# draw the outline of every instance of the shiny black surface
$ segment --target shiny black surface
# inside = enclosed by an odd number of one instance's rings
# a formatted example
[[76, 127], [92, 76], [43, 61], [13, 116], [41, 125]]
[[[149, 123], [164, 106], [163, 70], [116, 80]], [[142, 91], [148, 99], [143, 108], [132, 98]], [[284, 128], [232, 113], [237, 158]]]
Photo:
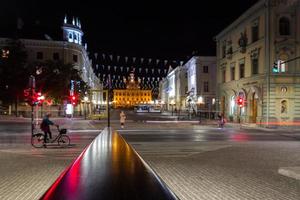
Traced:
[[41, 199], [102, 199], [106, 200], [115, 199], [140, 199], [151, 199], [155, 200], [164, 199], [178, 199], [161, 180], [132, 148], [118, 133], [105, 129], [83, 152], [74, 162], [56, 181], [48, 190]]

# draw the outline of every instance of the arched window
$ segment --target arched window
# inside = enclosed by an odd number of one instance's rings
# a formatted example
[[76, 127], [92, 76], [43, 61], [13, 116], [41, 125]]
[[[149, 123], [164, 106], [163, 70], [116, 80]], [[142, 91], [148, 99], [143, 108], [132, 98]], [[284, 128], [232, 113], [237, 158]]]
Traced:
[[235, 114], [236, 106], [236, 100], [235, 96], [232, 96], [230, 100], [230, 115], [234, 115]]
[[290, 20], [286, 17], [281, 17], [279, 21], [279, 31], [280, 35], [290, 35]]

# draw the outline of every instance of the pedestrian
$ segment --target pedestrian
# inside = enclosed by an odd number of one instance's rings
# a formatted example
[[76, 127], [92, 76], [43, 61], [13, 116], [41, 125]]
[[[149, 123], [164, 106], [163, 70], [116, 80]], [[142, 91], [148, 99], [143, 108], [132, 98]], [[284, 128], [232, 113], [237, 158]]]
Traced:
[[121, 111], [120, 116], [120, 120], [121, 128], [123, 129], [125, 125], [126, 116], [124, 112], [125, 111]]
[[224, 117], [224, 114], [222, 113], [220, 114], [218, 114], [219, 127], [222, 128], [224, 127], [226, 121]]
[[51, 113], [47, 113], [44, 117], [40, 126], [40, 128], [44, 133], [44, 147], [46, 147], [45, 143], [47, 142], [48, 135], [49, 133], [49, 138], [52, 139], [52, 134], [50, 129], [50, 125], [53, 125], [58, 126], [48, 118], [52, 117], [51, 116]]

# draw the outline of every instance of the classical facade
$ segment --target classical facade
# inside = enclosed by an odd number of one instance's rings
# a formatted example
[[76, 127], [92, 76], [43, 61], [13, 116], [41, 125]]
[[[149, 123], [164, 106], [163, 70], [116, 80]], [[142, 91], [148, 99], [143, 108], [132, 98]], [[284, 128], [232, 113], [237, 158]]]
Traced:
[[[300, 121], [300, 83], [299, 75], [300, 69], [300, 43], [300, 6], [299, 1], [282, 1], [260, 0], [235, 21], [216, 36], [217, 48], [218, 97], [220, 108], [220, 112], [224, 113], [227, 118], [233, 121], [238, 121], [268, 125], [279, 125], [292, 124], [297, 121]], [[237, 98], [245, 99], [242, 107], [237, 106]]]
[[182, 111], [186, 109], [186, 101], [185, 101], [187, 89], [187, 72], [185, 67], [183, 66], [179, 66], [174, 69], [170, 68], [169, 69], [168, 74], [166, 78], [162, 80], [161, 87], [161, 101], [163, 108], [163, 110], [170, 110], [168, 111], [175, 110]]
[[[27, 54], [28, 58], [28, 62], [33, 63], [42, 63], [49, 60], [57, 61], [60, 60], [65, 64], [69, 63], [73, 64], [76, 69], [80, 70], [82, 79], [91, 89], [89, 96], [89, 101], [90, 111], [95, 105], [91, 104], [97, 104], [103, 101], [102, 89], [103, 89], [99, 79], [94, 72], [92, 66], [92, 62], [88, 55], [87, 48], [87, 44], [83, 45], [82, 40], [83, 33], [81, 29], [81, 22], [77, 19], [72, 19], [71, 23], [68, 23], [66, 16], [62, 25], [63, 35], [63, 41], [55, 41], [51, 39], [44, 40], [30, 39], [19, 39], [24, 44]], [[9, 38], [0, 38], [0, 47], [6, 47]], [[76, 108], [78, 112], [83, 109], [83, 105], [79, 104]], [[39, 67], [44, 67], [42, 66], [36, 66]]]
[[213, 113], [217, 110], [215, 109], [216, 89], [216, 57], [212, 56], [193, 56], [184, 66], [187, 72], [187, 88], [186, 101], [190, 112], [203, 113]]
[[126, 84], [126, 89], [114, 89], [113, 92], [113, 103], [115, 108], [131, 108], [139, 104], [150, 104], [152, 100], [152, 90], [146, 90], [140, 89], [140, 84], [141, 80], [140, 79], [136, 80], [133, 71], [130, 75], [128, 79], [123, 79]]

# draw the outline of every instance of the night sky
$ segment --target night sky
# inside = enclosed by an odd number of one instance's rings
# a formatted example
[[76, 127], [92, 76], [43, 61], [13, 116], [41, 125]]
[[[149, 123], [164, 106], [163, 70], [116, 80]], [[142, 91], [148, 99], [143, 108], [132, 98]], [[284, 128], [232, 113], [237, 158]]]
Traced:
[[103, 3], [106, 1], [62, 1], [43, 1], [39, 0], [31, 1], [21, 1], [12, 0], [1, 2], [0, 11], [0, 21], [1, 27], [0, 36], [11, 36], [16, 28], [17, 17], [21, 17], [24, 22], [23, 31], [26, 38], [36, 38], [41, 33], [47, 33], [51, 38], [61, 40], [62, 32], [60, 28], [65, 14], [69, 16], [78, 16], [81, 20], [85, 40], [88, 44], [88, 48], [90, 52], [95, 52], [127, 56], [148, 57], [163, 59], [175, 59], [184, 60], [191, 56], [193, 51], [197, 51], [199, 55], [215, 55], [215, 44], [213, 37], [231, 23], [246, 10], [254, 4], [258, 0], [240, 0], [222, 1], [218, 0], [202, 1], [195, 2], [183, 1], [168, 3], [150, 1], [128, 2], [130, 1]]

